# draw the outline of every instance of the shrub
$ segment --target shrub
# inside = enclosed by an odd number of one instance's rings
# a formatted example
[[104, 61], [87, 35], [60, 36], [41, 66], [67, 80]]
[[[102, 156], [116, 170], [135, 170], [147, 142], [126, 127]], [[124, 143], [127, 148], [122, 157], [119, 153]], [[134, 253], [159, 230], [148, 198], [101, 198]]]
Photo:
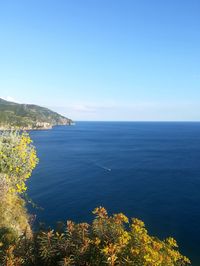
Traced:
[[[91, 224], [83, 223], [78, 224], [68, 221], [61, 231], [48, 230], [35, 233], [33, 239], [28, 240], [24, 237], [19, 238], [15, 245], [11, 245], [4, 254], [4, 261], [11, 258], [18, 261], [18, 265], [26, 265], [33, 266], [46, 265], [51, 266], [58, 265], [96, 266], [111, 265], [109, 266], [120, 265], [147, 266], [185, 266], [190, 264], [189, 259], [179, 253], [176, 241], [172, 238], [168, 238], [162, 241], [155, 237], [149, 235], [143, 222], [137, 219], [132, 219], [130, 223], [127, 217], [121, 213], [109, 216], [104, 208], [101, 207], [94, 210], [95, 218]], [[10, 251], [10, 250], [12, 250], [12, 257]]]
[[32, 141], [27, 133], [12, 132], [7, 131], [0, 134], [0, 169], [1, 179], [6, 179], [7, 184], [10, 192], [16, 192], [20, 193], [24, 192], [27, 188], [25, 182], [31, 175], [32, 171], [35, 167], [38, 161], [36, 154], [35, 148], [31, 144]]
[[30, 176], [32, 172], [38, 161], [36, 154], [35, 148], [32, 146], [30, 136], [26, 133], [22, 133], [10, 131], [1, 132], [0, 137], [0, 204], [0, 228], [11, 228], [19, 235], [26, 231], [29, 236], [31, 235], [31, 230], [29, 224], [29, 217], [26, 210], [25, 206], [25, 202], [20, 196], [26, 189], [26, 181]]

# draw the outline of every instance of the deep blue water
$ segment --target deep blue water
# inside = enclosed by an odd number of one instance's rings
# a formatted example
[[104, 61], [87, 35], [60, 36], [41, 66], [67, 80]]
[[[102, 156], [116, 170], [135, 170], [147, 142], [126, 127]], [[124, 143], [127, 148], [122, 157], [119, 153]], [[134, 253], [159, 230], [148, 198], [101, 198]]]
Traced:
[[150, 233], [163, 238], [171, 235], [177, 239], [182, 252], [193, 260], [193, 265], [200, 265], [200, 151], [200, 123], [183, 123], [107, 122], [79, 122], [75, 126], [67, 127], [56, 127], [52, 130], [42, 131], [32, 131], [31, 135], [37, 148], [40, 161], [29, 183], [29, 194], [34, 202], [43, 207], [43, 211], [32, 210], [37, 213], [38, 220], [43, 221], [47, 224], [54, 225], [56, 221], [71, 219], [77, 221], [90, 221], [92, 217], [91, 211], [98, 205], [106, 207], [109, 212], [123, 212], [129, 217], [138, 217], [144, 221]]

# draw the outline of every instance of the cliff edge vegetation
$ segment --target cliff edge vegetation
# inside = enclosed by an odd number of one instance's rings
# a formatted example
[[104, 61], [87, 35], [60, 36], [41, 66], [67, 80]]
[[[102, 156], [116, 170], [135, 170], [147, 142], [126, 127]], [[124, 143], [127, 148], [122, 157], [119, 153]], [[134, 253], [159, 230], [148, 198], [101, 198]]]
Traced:
[[23, 129], [27, 130], [34, 129], [47, 129], [51, 128], [56, 125], [70, 125], [74, 122], [72, 120], [50, 110], [50, 109], [36, 105], [28, 104], [22, 104], [11, 102], [5, 100], [0, 98], [0, 130], [13, 129]]
[[44, 228], [35, 232], [31, 227], [31, 216], [27, 213], [26, 204], [22, 194], [26, 191], [26, 181], [31, 175], [32, 171], [38, 163], [36, 152], [28, 133], [9, 132], [0, 132], [0, 266], [41, 266], [45, 265], [50, 266], [119, 266], [123, 265], [128, 266], [186, 266], [190, 265], [190, 260], [179, 252], [177, 242], [171, 237], [162, 240], [149, 234], [143, 222], [137, 218], [129, 219], [122, 213], [109, 215], [105, 208], [101, 207], [96, 208], [93, 212], [94, 216], [92, 223], [76, 223], [69, 221], [58, 224], [57, 229]]

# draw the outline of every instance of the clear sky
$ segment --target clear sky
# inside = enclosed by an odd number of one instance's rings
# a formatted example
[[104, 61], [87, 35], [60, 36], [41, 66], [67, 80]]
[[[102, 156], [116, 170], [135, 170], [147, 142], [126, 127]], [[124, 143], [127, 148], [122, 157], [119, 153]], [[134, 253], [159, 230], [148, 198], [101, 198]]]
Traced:
[[200, 0], [62, 0], [12, 0], [1, 0], [0, 5], [0, 97], [24, 103], [33, 103], [49, 107], [75, 120], [200, 120]]

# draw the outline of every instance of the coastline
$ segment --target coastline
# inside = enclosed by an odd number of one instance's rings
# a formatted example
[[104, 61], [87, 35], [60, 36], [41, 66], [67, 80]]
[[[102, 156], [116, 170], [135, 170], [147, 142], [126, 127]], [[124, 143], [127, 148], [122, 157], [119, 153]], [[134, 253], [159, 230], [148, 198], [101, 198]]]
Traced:
[[60, 124], [52, 125], [37, 127], [38, 126], [34, 127], [29, 126], [27, 127], [23, 127], [11, 126], [13, 127], [9, 126], [0, 126], [0, 131], [4, 131], [17, 130], [27, 131], [32, 130], [49, 130], [56, 126], [72, 126], [76, 124], [73, 121], [72, 123], [64, 124]]

